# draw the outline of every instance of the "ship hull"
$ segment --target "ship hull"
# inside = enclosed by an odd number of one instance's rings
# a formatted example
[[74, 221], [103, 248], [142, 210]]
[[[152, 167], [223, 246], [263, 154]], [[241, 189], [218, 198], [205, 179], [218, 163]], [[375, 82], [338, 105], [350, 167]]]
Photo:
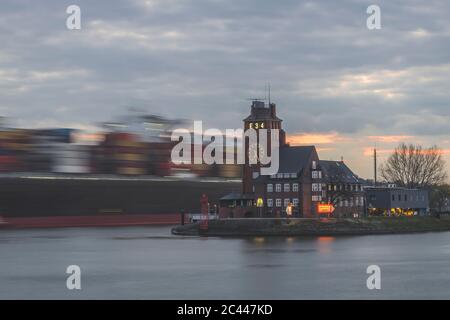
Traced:
[[113, 226], [167, 224], [178, 224], [181, 220], [181, 211], [188, 213], [195, 213], [200, 211], [200, 196], [204, 194], [208, 195], [211, 210], [218, 204], [220, 197], [232, 191], [239, 190], [242, 183], [238, 180], [210, 179], [185, 179], [148, 177], [140, 178], [124, 178], [106, 177], [56, 176], [36, 177], [21, 176], [17, 177], [0, 177], [0, 214], [6, 222], [9, 227], [71, 227], [94, 226]]

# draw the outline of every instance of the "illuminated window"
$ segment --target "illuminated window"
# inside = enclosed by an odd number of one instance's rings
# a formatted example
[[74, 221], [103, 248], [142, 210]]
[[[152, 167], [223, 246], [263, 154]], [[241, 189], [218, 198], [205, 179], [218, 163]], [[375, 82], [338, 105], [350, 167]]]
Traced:
[[273, 207], [273, 199], [267, 199], [267, 206], [269, 207]]
[[298, 192], [299, 190], [299, 184], [297, 183], [293, 183], [292, 188], [292, 189], [294, 192]]
[[317, 171], [312, 171], [312, 178], [314, 179], [318, 179], [319, 177], [319, 172]]
[[281, 207], [281, 199], [276, 199], [276, 207]]
[[281, 192], [281, 184], [277, 184], [275, 185], [276, 189], [275, 188], [276, 192]]
[[286, 198], [285, 200], [284, 198], [284, 207], [287, 207], [289, 205], [290, 199]]
[[273, 184], [267, 184], [267, 192], [273, 192]]
[[316, 161], [312, 161], [312, 169], [315, 169], [313, 170], [317, 169], [317, 162]]
[[299, 202], [299, 199], [297, 198], [293, 198], [292, 201], [294, 206], [298, 206]]
[[312, 186], [312, 191], [319, 191], [323, 190], [321, 188], [321, 184], [319, 183], [313, 183]]
[[284, 186], [284, 192], [290, 192], [290, 184], [289, 183], [285, 183]]

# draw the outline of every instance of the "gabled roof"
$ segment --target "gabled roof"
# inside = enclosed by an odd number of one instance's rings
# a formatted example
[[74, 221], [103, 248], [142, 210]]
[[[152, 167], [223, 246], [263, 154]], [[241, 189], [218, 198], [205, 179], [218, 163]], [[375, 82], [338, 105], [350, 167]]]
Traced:
[[319, 165], [322, 171], [322, 176], [325, 181], [333, 181], [345, 183], [362, 183], [361, 179], [349, 169], [347, 165], [342, 161], [336, 161], [320, 160]]
[[280, 147], [280, 151], [279, 158], [280, 160], [278, 173], [298, 173], [303, 170], [303, 168], [307, 166], [312, 155], [315, 150], [315, 146], [286, 146]]

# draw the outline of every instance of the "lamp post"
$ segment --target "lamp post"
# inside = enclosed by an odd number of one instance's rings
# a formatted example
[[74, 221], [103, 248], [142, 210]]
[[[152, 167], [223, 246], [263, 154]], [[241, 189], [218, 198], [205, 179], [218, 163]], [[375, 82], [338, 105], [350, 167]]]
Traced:
[[257, 199], [257, 203], [255, 204], [257, 204], [258, 212], [259, 213], [258, 216], [261, 217], [262, 217], [262, 210], [263, 204], [263, 200], [261, 197]]

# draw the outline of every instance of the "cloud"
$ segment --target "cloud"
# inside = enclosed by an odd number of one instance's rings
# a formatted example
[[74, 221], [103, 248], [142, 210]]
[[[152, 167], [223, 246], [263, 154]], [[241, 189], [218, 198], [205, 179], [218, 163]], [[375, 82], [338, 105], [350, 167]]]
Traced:
[[425, 144], [443, 144], [450, 139], [450, 98], [448, 94], [450, 79], [450, 8], [445, 0], [415, 1], [379, 1], [382, 17], [382, 30], [371, 31], [366, 28], [366, 3], [352, 0], [335, 2], [286, 0], [282, 2], [254, 0], [187, 0], [77, 1], [82, 11], [82, 30], [68, 31], [65, 26], [66, 8], [71, 1], [2, 0], [0, 9], [0, 112], [21, 126], [70, 125], [92, 127], [99, 122], [111, 120], [127, 112], [129, 106], [135, 106], [148, 112], [167, 116], [203, 120], [206, 126], [221, 128], [239, 128], [249, 111], [249, 98], [264, 96], [264, 85], [270, 81], [272, 88], [272, 98], [278, 105], [278, 112], [293, 143], [318, 144], [324, 157], [339, 159], [342, 155], [362, 173], [370, 173], [371, 164], [366, 164], [362, 150], [370, 143], [382, 144], [380, 148], [389, 149], [400, 137], [417, 139]]

